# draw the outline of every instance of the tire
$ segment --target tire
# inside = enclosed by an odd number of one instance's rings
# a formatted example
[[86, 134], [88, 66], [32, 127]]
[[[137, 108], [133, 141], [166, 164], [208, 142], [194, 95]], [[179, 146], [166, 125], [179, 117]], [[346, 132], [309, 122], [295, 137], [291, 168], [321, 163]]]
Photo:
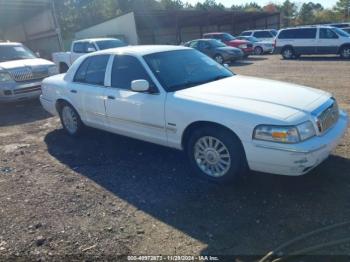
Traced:
[[350, 46], [346, 46], [344, 47], [340, 50], [340, 54], [341, 58], [346, 59], [350, 59]]
[[289, 60], [295, 58], [295, 53], [293, 48], [291, 47], [287, 47], [283, 49], [281, 55], [282, 53], [282, 56], [284, 59]]
[[71, 105], [67, 103], [63, 103], [60, 107], [59, 113], [61, 122], [62, 125], [67, 134], [71, 136], [77, 136], [81, 133], [83, 128], [83, 124], [79, 115], [75, 109]]
[[60, 64], [59, 72], [62, 73], [66, 73], [67, 72], [69, 68], [67, 64], [63, 63]]
[[245, 153], [242, 145], [238, 138], [230, 131], [223, 128], [213, 127], [206, 127], [194, 131], [190, 136], [186, 147], [187, 153], [192, 169], [203, 178], [216, 182], [234, 182], [243, 174], [247, 167]]
[[257, 55], [263, 55], [264, 52], [262, 47], [258, 46], [254, 48], [254, 54]]
[[222, 55], [218, 54], [214, 56], [214, 59], [217, 63], [222, 64], [224, 63], [224, 59]]

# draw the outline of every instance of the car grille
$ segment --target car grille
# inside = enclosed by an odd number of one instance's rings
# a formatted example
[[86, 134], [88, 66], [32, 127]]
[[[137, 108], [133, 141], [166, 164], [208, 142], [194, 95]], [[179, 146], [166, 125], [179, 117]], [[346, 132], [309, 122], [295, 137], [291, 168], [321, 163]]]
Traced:
[[14, 94], [21, 94], [25, 93], [36, 92], [40, 90], [41, 90], [41, 86], [32, 86], [34, 87], [29, 87], [25, 88], [17, 89], [14, 90]]
[[12, 78], [17, 82], [22, 82], [26, 81], [42, 79], [48, 76], [48, 70], [46, 69], [40, 69], [33, 71], [31, 68], [27, 67], [23, 67], [25, 68], [21, 68], [10, 70], [9, 72]]
[[333, 99], [333, 103], [327, 108], [322, 112], [320, 114], [317, 118], [317, 124], [319, 131], [319, 132], [323, 133], [327, 131], [329, 129], [338, 121], [339, 117], [339, 110], [337, 102], [334, 100]]

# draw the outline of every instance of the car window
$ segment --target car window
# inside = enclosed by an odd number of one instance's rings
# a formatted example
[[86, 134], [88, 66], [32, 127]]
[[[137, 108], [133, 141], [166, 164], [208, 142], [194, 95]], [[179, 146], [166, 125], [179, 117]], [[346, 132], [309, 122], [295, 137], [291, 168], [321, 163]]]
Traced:
[[266, 31], [256, 31], [258, 32], [254, 32], [253, 36], [257, 38], [272, 38], [273, 36], [270, 32]]
[[104, 85], [104, 82], [106, 69], [110, 55], [99, 55], [95, 56], [89, 57], [82, 63], [77, 72], [74, 79], [75, 82], [79, 82], [84, 83], [96, 85]]
[[330, 29], [326, 28], [321, 28], [320, 31], [319, 38], [322, 39], [337, 39], [338, 37], [336, 33]]
[[251, 34], [252, 33], [248, 31], [246, 32], [241, 33], [241, 36], [250, 36]]
[[282, 30], [279, 35], [278, 38], [281, 39], [312, 39], [316, 38], [316, 34], [317, 30], [316, 28], [304, 28], [302, 29], [290, 29]]
[[148, 81], [151, 87], [154, 86], [153, 82], [143, 66], [137, 58], [132, 56], [124, 55], [116, 56], [113, 63], [111, 79], [111, 86], [113, 87], [131, 90], [131, 82], [135, 80], [139, 80], [143, 79]]
[[198, 48], [198, 41], [193, 41], [189, 43], [189, 47], [194, 48]]
[[198, 43], [199, 49], [206, 49], [210, 48], [210, 44], [206, 41], [201, 41]]
[[86, 43], [84, 42], [77, 42], [79, 43], [75, 43], [73, 46], [73, 52], [78, 53], [85, 53], [86, 51]]

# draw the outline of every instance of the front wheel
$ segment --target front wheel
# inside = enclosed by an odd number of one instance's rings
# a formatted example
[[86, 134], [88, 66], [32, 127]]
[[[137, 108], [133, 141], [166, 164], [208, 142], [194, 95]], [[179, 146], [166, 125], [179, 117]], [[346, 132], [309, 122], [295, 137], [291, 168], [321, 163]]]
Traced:
[[264, 52], [262, 47], [258, 46], [256, 48], [255, 46], [254, 53], [256, 55], [262, 55]]
[[61, 108], [59, 113], [62, 125], [64, 129], [69, 135], [73, 136], [77, 136], [81, 131], [83, 127], [83, 125], [79, 115], [75, 109], [69, 104], [68, 103], [64, 103], [61, 107]]
[[214, 56], [214, 59], [217, 63], [222, 64], [224, 63], [224, 59], [222, 55], [218, 54]]
[[212, 181], [220, 182], [236, 180], [243, 172], [246, 166], [246, 160], [244, 151], [240, 141], [233, 133], [228, 130], [217, 128], [208, 127], [197, 130], [191, 135], [187, 145], [187, 152], [192, 167], [197, 174]]
[[294, 58], [295, 56], [295, 54], [293, 48], [289, 47], [287, 47], [283, 49], [282, 53], [282, 57], [285, 59], [289, 60]]
[[340, 54], [343, 59], [350, 59], [350, 46], [345, 46], [347, 47], [343, 47], [341, 50]]

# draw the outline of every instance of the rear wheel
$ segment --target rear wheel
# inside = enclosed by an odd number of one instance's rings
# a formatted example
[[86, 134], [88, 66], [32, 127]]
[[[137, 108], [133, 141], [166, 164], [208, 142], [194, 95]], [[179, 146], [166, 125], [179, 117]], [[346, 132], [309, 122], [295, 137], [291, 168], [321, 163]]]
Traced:
[[83, 127], [83, 125], [79, 115], [75, 109], [69, 104], [64, 102], [61, 106], [59, 113], [62, 125], [64, 129], [69, 135], [73, 136], [77, 136], [81, 131]]
[[224, 63], [224, 59], [222, 55], [218, 54], [214, 56], [214, 59], [217, 63], [222, 64]]
[[292, 47], [287, 47], [283, 49], [282, 52], [282, 57], [285, 59], [290, 60], [288, 59], [292, 59], [296, 56], [295, 55], [294, 51]]
[[259, 46], [258, 46], [254, 48], [254, 51], [255, 55], [262, 55], [263, 53], [263, 48]]
[[343, 47], [340, 52], [340, 54], [343, 59], [350, 59], [350, 46], [345, 46], [347, 47]]
[[192, 167], [197, 174], [212, 181], [220, 182], [236, 180], [243, 172], [245, 170], [246, 164], [245, 154], [242, 146], [238, 138], [231, 132], [222, 128], [214, 127], [205, 127], [207, 128], [202, 128], [193, 132], [189, 139], [187, 146], [187, 152]]

